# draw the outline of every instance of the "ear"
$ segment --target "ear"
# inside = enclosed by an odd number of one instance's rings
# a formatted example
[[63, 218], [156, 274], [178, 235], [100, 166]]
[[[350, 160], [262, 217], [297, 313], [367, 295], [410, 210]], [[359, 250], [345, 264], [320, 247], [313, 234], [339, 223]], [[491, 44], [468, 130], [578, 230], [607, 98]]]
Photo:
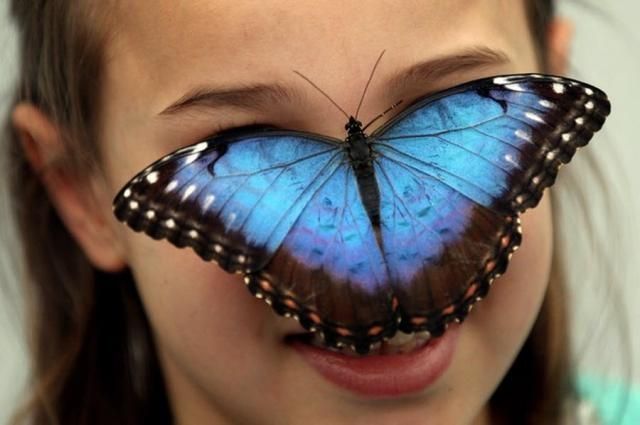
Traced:
[[569, 58], [570, 50], [573, 39], [574, 28], [572, 22], [565, 18], [557, 17], [553, 19], [548, 28], [548, 50], [547, 55], [548, 71], [553, 74], [559, 75], [563, 75], [567, 73], [569, 62]]
[[39, 109], [31, 104], [21, 103], [13, 109], [12, 122], [17, 132], [26, 157], [35, 172], [40, 178], [60, 218], [93, 265], [97, 268], [107, 272], [121, 271], [126, 265], [122, 247], [118, 241], [116, 232], [107, 214], [111, 212], [110, 201], [105, 199], [107, 191], [101, 190], [96, 178], [80, 178], [62, 165], [65, 153], [61, 130]]

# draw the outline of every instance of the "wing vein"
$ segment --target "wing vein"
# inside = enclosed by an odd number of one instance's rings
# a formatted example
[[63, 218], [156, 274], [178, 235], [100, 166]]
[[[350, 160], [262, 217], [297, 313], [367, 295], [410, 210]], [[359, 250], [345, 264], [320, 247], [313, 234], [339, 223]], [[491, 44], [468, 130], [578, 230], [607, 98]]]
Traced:
[[327, 153], [333, 151], [337, 151], [341, 149], [334, 147], [333, 148], [318, 152], [284, 163], [278, 164], [252, 172], [231, 174], [220, 176], [215, 176], [217, 179], [230, 178], [249, 176], [249, 177], [265, 172], [281, 168], [285, 168], [308, 160], [313, 158]]
[[[313, 194], [309, 197], [309, 203], [313, 199], [320, 189], [326, 184], [329, 179], [333, 177], [338, 169], [340, 164], [338, 164], [335, 168], [319, 186], [315, 189]], [[336, 158], [342, 151], [337, 151], [333, 156], [323, 167], [316, 175], [316, 177], [328, 168], [334, 162]], [[270, 240], [273, 234], [283, 221], [287, 214], [283, 214], [273, 228], [265, 240]], [[289, 209], [293, 209], [293, 206], [300, 202], [302, 195], [309, 189], [310, 185], [307, 185], [304, 191], [299, 194], [294, 202]], [[294, 227], [304, 212], [305, 208], [304, 207], [298, 216], [293, 223], [290, 229]]]
[[[484, 193], [491, 198], [493, 196], [481, 187], [473, 183], [462, 177], [452, 173], [436, 165], [428, 163], [419, 158], [417, 158], [390, 145], [384, 145], [385, 148], [393, 151], [400, 155], [411, 159], [428, 167], [434, 168], [446, 174], [462, 181]], [[404, 165], [410, 166], [423, 174], [427, 175], [441, 183], [448, 186], [453, 190], [459, 193], [460, 191], [446, 182], [433, 175], [426, 171], [421, 170], [408, 164]], [[402, 163], [387, 155], [382, 155], [386, 158], [401, 165]], [[506, 189], [503, 184], [499, 185], [504, 189]]]
[[462, 131], [474, 127], [486, 124], [491, 122], [504, 116], [504, 113], [499, 115], [480, 122], [475, 123], [468, 126], [450, 128], [445, 130], [435, 132], [426, 134], [417, 134], [399, 136], [385, 137], [375, 137], [374, 141], [375, 140], [388, 141], [393, 140], [404, 139], [417, 138], [438, 136], [444, 134], [457, 131]]

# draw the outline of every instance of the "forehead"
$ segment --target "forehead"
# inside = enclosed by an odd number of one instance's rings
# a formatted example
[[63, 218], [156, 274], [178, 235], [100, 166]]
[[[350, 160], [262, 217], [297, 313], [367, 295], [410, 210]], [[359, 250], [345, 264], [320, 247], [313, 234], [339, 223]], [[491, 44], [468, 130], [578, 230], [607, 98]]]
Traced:
[[197, 0], [142, 0], [134, 2], [120, 2], [116, 31], [110, 47], [109, 75], [122, 86], [128, 76], [135, 77], [135, 83], [125, 92], [166, 88], [157, 97], [171, 98], [196, 80], [214, 80], [221, 84], [237, 81], [289, 77], [292, 69], [303, 68], [320, 76], [329, 71], [366, 78], [373, 61], [382, 49], [387, 49], [387, 61], [418, 60], [446, 53], [456, 46], [467, 44], [487, 44], [517, 56], [528, 41], [528, 30], [522, 1], [482, 0], [429, 0], [400, 2], [376, 0], [365, 2], [349, 0], [324, 0], [320, 2], [305, 2], [286, 0], [253, 1]]

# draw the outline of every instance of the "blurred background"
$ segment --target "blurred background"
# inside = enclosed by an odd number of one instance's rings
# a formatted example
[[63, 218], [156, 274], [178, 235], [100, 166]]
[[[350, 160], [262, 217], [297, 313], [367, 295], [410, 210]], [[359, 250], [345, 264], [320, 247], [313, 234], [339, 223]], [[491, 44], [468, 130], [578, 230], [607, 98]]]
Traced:
[[[593, 376], [616, 382], [627, 379], [640, 386], [640, 330], [636, 327], [640, 320], [640, 250], [637, 245], [640, 237], [640, 141], [638, 136], [640, 125], [640, 4], [637, 0], [611, 0], [606, 2], [559, 0], [560, 14], [573, 20], [575, 24], [575, 38], [570, 75], [601, 87], [611, 96], [613, 112], [605, 128], [590, 147], [577, 156], [572, 166], [564, 169], [555, 188], [562, 219], [554, 225], [564, 236], [560, 242], [561, 248], [570, 252], [573, 343], [580, 371], [586, 376]], [[7, 205], [6, 194], [0, 191], [0, 425], [5, 423], [23, 388], [28, 369], [23, 332], [21, 297], [17, 283], [16, 244], [12, 225], [6, 218]], [[16, 56], [15, 35], [7, 17], [7, 0], [0, 0], [0, 117], [4, 118], [16, 73]], [[601, 174], [594, 173], [591, 165], [592, 159], [600, 165]], [[579, 197], [586, 197], [586, 210]], [[0, 158], [0, 166], [4, 166], [5, 158]]]

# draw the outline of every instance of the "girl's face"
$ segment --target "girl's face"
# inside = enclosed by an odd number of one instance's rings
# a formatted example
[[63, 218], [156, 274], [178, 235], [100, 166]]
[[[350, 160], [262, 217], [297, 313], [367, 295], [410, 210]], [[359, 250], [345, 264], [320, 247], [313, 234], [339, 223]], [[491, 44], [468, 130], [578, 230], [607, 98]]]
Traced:
[[[355, 111], [376, 57], [386, 49], [360, 114], [365, 122], [402, 98], [405, 106], [418, 97], [465, 81], [486, 76], [539, 70], [522, 1], [472, 0], [428, 0], [413, 2], [330, 0], [307, 2], [286, 0], [252, 1], [201, 0], [189, 1], [152, 0], [121, 3], [108, 47], [100, 143], [106, 171], [105, 212], [118, 189], [150, 162], [178, 148], [196, 142], [221, 129], [257, 123], [345, 138], [344, 116], [292, 69], [303, 73], [349, 112]], [[548, 195], [537, 208], [523, 215], [524, 241], [506, 274], [495, 282], [489, 294], [458, 329], [459, 339], [449, 366], [441, 377], [422, 392], [377, 401], [337, 387], [318, 374], [284, 340], [285, 335], [302, 330], [295, 321], [277, 316], [265, 303], [249, 295], [240, 276], [228, 274], [213, 264], [203, 262], [194, 252], [135, 233], [110, 218], [124, 262], [132, 269], [154, 332], [171, 400], [179, 424], [222, 423], [390, 424], [395, 423], [485, 423], [486, 403], [514, 360], [537, 315], [548, 281], [552, 250], [551, 210]], [[293, 93], [288, 99], [236, 97], [205, 98], [169, 112], [167, 108], [195, 90], [230, 90], [277, 83]], [[452, 58], [446, 65], [416, 73], [402, 85], [389, 85], [391, 77], [418, 63], [445, 57]]]

